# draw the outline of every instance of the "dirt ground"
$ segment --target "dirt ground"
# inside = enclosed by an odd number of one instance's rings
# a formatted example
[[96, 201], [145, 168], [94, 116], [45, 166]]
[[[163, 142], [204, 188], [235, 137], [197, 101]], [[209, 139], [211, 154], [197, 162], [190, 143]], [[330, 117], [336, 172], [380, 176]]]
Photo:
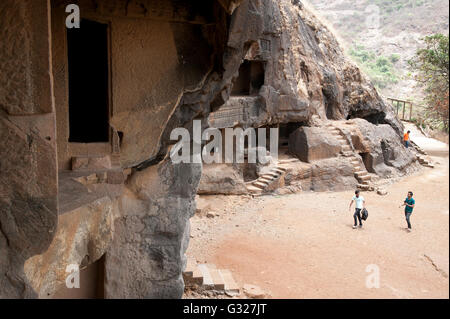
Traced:
[[[449, 166], [448, 157], [433, 157], [437, 164], [434, 169], [426, 168], [410, 176], [405, 177], [385, 187], [388, 192], [384, 197], [372, 192], [363, 192], [369, 212], [369, 217], [362, 229], [352, 229], [353, 219], [348, 207], [353, 191], [322, 193], [307, 192], [281, 196], [264, 196], [255, 198], [236, 196], [202, 196], [199, 200], [209, 213], [209, 217], [197, 215], [191, 219], [191, 239], [187, 255], [201, 262], [213, 263], [218, 267], [231, 270], [238, 285], [254, 284], [269, 292], [273, 298], [449, 298]], [[416, 207], [411, 218], [413, 229], [412, 233], [407, 233], [403, 210], [400, 206], [409, 190], [414, 192]], [[379, 288], [366, 288], [366, 281], [369, 275], [374, 275], [373, 269], [379, 269]]]

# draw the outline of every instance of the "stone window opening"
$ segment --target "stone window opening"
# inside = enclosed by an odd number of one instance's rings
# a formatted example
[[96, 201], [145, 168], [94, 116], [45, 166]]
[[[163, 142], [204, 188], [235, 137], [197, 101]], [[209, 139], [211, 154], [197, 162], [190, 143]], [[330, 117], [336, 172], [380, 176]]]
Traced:
[[259, 94], [259, 91], [264, 84], [265, 80], [265, 66], [264, 61], [256, 61], [244, 60], [240, 67], [239, 71], [239, 75], [234, 84], [231, 95], [234, 96], [255, 96]]
[[69, 106], [69, 142], [76, 143], [90, 143], [109, 142], [110, 137], [109, 120], [109, 71], [108, 36], [109, 28], [108, 24], [82, 19], [80, 28], [67, 29], [68, 86]]

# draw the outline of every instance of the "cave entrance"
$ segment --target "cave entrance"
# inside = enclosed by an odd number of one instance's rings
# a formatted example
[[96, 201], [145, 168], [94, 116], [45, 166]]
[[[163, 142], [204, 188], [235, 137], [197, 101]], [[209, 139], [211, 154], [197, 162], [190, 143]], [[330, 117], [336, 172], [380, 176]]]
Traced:
[[327, 119], [331, 120], [335, 120], [336, 119], [335, 112], [333, 107], [334, 106], [329, 103], [326, 103], [325, 106], [326, 111], [326, 115]]
[[82, 19], [80, 23], [80, 28], [67, 29], [68, 71], [69, 107], [69, 142], [80, 143], [109, 142], [109, 82], [108, 41], [108, 25], [90, 20]]
[[256, 61], [244, 60], [239, 70], [239, 75], [234, 84], [231, 94], [233, 96], [251, 96], [258, 95], [259, 91], [264, 84], [265, 80], [265, 66], [263, 61]]
[[359, 153], [359, 154], [361, 157], [366, 170], [369, 172], [373, 173], [372, 164], [372, 158], [368, 152], [362, 152], [364, 153]]
[[289, 122], [291, 123], [287, 123], [281, 124], [279, 126], [279, 148], [282, 149], [287, 149], [289, 145], [289, 136], [303, 124], [295, 122]]

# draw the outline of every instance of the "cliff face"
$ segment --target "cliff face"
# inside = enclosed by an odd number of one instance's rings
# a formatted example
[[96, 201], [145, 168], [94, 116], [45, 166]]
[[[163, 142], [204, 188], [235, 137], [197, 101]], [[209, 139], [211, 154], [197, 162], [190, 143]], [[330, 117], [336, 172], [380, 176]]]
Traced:
[[[372, 62], [379, 58], [390, 59], [391, 65], [389, 73], [393, 74], [395, 78], [382, 72], [377, 72], [372, 76], [380, 88], [380, 93], [387, 97], [395, 97], [405, 99], [421, 100], [424, 94], [412, 78], [408, 76], [409, 70], [408, 60], [416, 54], [416, 50], [420, 47], [421, 39], [428, 35], [437, 33], [448, 34], [449, 26], [449, 2], [445, 0], [419, 1], [411, 1], [395, 0], [391, 1], [351, 0], [308, 0], [312, 7], [331, 24], [342, 40], [342, 44], [349, 50], [355, 46], [363, 46], [366, 55], [374, 54], [375, 58]], [[359, 61], [360, 65], [369, 69], [368, 61]], [[379, 24], [376, 29], [371, 21]]]
[[[109, 223], [89, 227], [83, 224], [81, 231], [87, 234], [98, 226], [109, 240], [101, 241], [99, 249], [94, 249], [85, 241], [74, 253], [66, 246], [64, 225], [72, 225], [69, 215], [84, 216], [83, 211], [60, 217], [57, 202], [59, 192], [57, 154], [69, 154], [59, 146], [68, 140], [57, 135], [64, 131], [64, 123], [58, 120], [66, 105], [64, 78], [65, 66], [62, 45], [49, 43], [60, 36], [61, 29], [56, 26], [64, 19], [54, 19], [66, 1], [51, 1], [51, 9], [45, 0], [20, 2], [7, 0], [0, 4], [0, 30], [1, 38], [0, 59], [24, 66], [0, 75], [1, 92], [8, 92], [0, 98], [1, 173], [0, 182], [0, 297], [41, 297], [45, 286], [45, 296], [51, 296], [57, 285], [43, 282], [50, 279], [64, 283], [66, 263], [94, 262], [105, 252], [105, 296], [113, 298], [180, 297], [183, 290], [182, 272], [189, 235], [189, 219], [195, 210], [195, 196], [201, 175], [201, 165], [171, 163], [167, 156], [170, 132], [176, 127], [190, 127], [194, 118], [201, 118], [206, 127], [209, 113], [236, 107], [244, 112], [237, 120], [244, 126], [258, 126], [295, 122], [313, 126], [316, 118], [329, 119], [364, 118], [374, 123], [388, 123], [395, 133], [385, 138], [398, 139], [402, 128], [375, 90], [354, 65], [346, 60], [332, 34], [297, 1], [283, 0], [216, 0], [209, 13], [187, 1], [162, 1], [166, 6], [160, 16], [152, 16], [152, 10], [142, 10], [141, 6], [125, 7], [123, 1], [97, 0], [103, 6], [92, 6], [92, 1], [83, 1], [90, 15], [110, 21], [115, 25], [111, 47], [120, 54], [113, 57], [114, 80], [126, 83], [144, 70], [162, 73], [153, 80], [148, 76], [131, 88], [113, 86], [116, 111], [111, 115], [110, 122], [115, 133], [121, 132], [121, 166], [133, 168], [131, 175], [124, 183], [124, 191], [102, 215]], [[9, 42], [30, 53], [28, 60], [19, 55], [10, 55]], [[29, 17], [27, 12], [43, 13], [36, 20], [41, 29], [33, 29], [31, 21], [16, 19]], [[141, 52], [161, 49], [163, 60], [153, 60]], [[147, 46], [144, 40], [154, 32], [154, 26], [159, 28], [155, 42]], [[45, 256], [55, 256], [55, 246], [67, 253], [65, 260]], [[37, 273], [41, 263], [54, 272], [47, 276]], [[120, 43], [129, 43], [129, 51], [120, 47]], [[48, 24], [50, 11], [52, 15], [52, 29]], [[175, 16], [170, 10], [178, 12], [187, 15]], [[143, 1], [150, 7], [155, 2]], [[29, 89], [23, 93], [23, 83]], [[27, 259], [27, 270], [22, 268]], [[36, 94], [35, 88], [44, 88]]]
[[[246, 126], [258, 126], [269, 124], [295, 122], [310, 122], [312, 116], [316, 114], [322, 119], [330, 119], [334, 120], [356, 118], [364, 118], [375, 124], [389, 123], [399, 134], [402, 130], [401, 124], [396, 119], [390, 106], [385, 105], [373, 86], [364, 76], [357, 67], [346, 58], [332, 33], [298, 1], [281, 0], [283, 1], [254, 1], [244, 2], [234, 16], [228, 46], [241, 51], [243, 46], [251, 47], [244, 57], [249, 60], [263, 61], [265, 65], [265, 81], [257, 97], [246, 98], [243, 103], [243, 97], [236, 98], [232, 97], [221, 109], [234, 108], [245, 103], [245, 119], [239, 121]], [[232, 82], [240, 81], [234, 77]], [[253, 19], [249, 19], [249, 15], [254, 15]], [[252, 33], [252, 29], [260, 31]]]

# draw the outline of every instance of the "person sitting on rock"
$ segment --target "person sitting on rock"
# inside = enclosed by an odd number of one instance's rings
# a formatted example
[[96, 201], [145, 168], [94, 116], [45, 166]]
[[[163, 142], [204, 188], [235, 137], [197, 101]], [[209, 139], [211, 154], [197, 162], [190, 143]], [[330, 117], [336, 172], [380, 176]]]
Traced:
[[410, 145], [410, 132], [408, 129], [407, 133], [404, 134], [404, 142], [407, 149]]
[[359, 221], [359, 227], [362, 228], [362, 224], [361, 213], [365, 206], [365, 201], [364, 197], [360, 195], [360, 191], [356, 190], [354, 195], [350, 203], [349, 207], [349, 211], [350, 213], [353, 202], [355, 202], [355, 212], [353, 216], [354, 218], [354, 224], [353, 229], [356, 229], [358, 225], [356, 221]]
[[409, 191], [407, 195], [407, 197], [404, 202], [400, 207], [405, 206], [405, 215], [408, 228], [407, 229], [410, 233], [412, 230], [412, 229], [410, 221], [410, 217], [413, 211], [415, 205], [415, 201], [413, 198], [413, 192]]

